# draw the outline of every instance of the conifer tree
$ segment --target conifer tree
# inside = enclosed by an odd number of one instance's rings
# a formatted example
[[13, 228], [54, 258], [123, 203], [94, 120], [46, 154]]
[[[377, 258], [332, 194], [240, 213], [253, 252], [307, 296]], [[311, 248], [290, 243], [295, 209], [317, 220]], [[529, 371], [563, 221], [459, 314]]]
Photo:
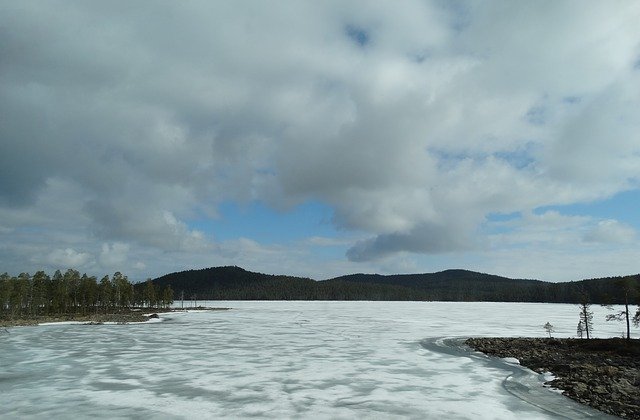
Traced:
[[173, 298], [174, 293], [170, 285], [168, 285], [164, 288], [163, 293], [163, 298], [162, 296], [163, 305], [168, 308], [173, 303], [174, 297]]
[[143, 299], [145, 303], [146, 303], [148, 307], [154, 307], [156, 304], [156, 298], [155, 289], [152, 281], [149, 277], [145, 283], [145, 286], [143, 294]]
[[49, 298], [48, 294], [49, 284], [48, 284], [50, 280], [48, 275], [43, 271], [37, 271], [32, 278], [32, 294], [31, 315], [38, 315], [47, 313], [49, 309]]
[[[626, 340], [630, 340], [630, 316], [629, 307], [630, 299], [636, 295], [637, 295], [637, 287], [635, 278], [627, 277], [616, 282], [616, 284], [622, 291], [624, 302], [624, 309], [616, 313], [607, 315], [606, 318], [607, 321], [626, 321]], [[609, 310], [614, 308], [610, 305], [608, 305]], [[633, 323], [636, 324], [635, 317]]]
[[579, 315], [580, 323], [582, 324], [582, 328], [585, 334], [587, 339], [590, 339], [591, 333], [593, 329], [593, 313], [590, 309], [590, 305], [588, 301], [588, 296], [584, 290], [581, 294], [581, 302], [579, 305], [580, 310]]
[[111, 283], [110, 279], [108, 275], [106, 275], [100, 280], [99, 288], [100, 304], [105, 312], [106, 312], [111, 305], [113, 292]]

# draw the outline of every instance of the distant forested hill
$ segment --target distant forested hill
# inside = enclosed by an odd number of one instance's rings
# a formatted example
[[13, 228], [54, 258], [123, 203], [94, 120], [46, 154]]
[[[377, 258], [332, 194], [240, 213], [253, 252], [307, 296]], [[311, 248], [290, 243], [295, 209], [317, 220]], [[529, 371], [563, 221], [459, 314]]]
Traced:
[[[553, 283], [536, 280], [513, 279], [465, 270], [448, 270], [436, 273], [397, 275], [354, 274], [321, 281], [304, 278], [280, 275], [270, 275], [252, 272], [233, 266], [184, 271], [165, 275], [152, 281], [157, 287], [172, 286], [177, 301], [184, 294], [184, 299], [231, 300], [426, 300], [449, 301], [487, 301], [573, 303], [579, 302], [581, 291], [586, 292], [591, 303], [622, 303], [624, 299], [622, 287], [618, 284], [622, 277], [596, 279], [559, 283]], [[628, 276], [637, 285], [639, 276]], [[632, 296], [631, 302], [635, 303], [638, 297]]]
[[226, 300], [409, 300], [420, 299], [420, 293], [412, 289], [400, 286], [380, 284], [369, 284], [336, 280], [319, 282], [311, 279], [280, 275], [270, 275], [252, 272], [233, 266], [186, 271], [169, 274], [153, 280], [154, 285], [161, 288], [169, 284], [174, 291], [174, 296], [177, 301], [184, 294], [185, 300], [195, 297], [199, 299]]

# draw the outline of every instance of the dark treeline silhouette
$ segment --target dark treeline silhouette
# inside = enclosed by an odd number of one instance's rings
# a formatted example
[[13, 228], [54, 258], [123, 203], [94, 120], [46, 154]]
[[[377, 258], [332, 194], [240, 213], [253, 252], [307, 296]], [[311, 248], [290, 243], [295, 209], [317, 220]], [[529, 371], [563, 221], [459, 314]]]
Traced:
[[[96, 277], [82, 274], [75, 270], [69, 269], [63, 273], [58, 270], [51, 276], [40, 270], [33, 275], [24, 272], [13, 278], [6, 273], [0, 275], [0, 317], [5, 319], [61, 315], [85, 315], [93, 313], [109, 313], [129, 310], [134, 307], [165, 307], [173, 303], [173, 292], [170, 285], [158, 290], [151, 279], [144, 283], [132, 284], [125, 275], [117, 271], [112, 277], [104, 276], [98, 281]], [[155, 291], [162, 290], [161, 294]]]
[[[628, 305], [636, 305], [640, 302], [637, 295], [639, 276], [616, 277], [557, 283], [509, 278], [463, 270], [449, 270], [437, 273], [400, 275], [355, 274], [321, 281], [298, 277], [270, 275], [252, 272], [233, 266], [192, 270], [169, 274], [156, 279], [134, 284], [120, 272], [98, 279], [71, 269], [63, 273], [58, 270], [51, 276], [40, 270], [34, 274], [22, 273], [17, 276], [0, 275], [0, 318], [7, 318], [118, 312], [136, 307], [157, 307], [171, 305], [175, 296], [201, 300], [312, 300], [467, 301], [581, 303], [586, 295], [590, 304], [626, 304], [626, 311], [610, 316], [630, 323]], [[640, 318], [640, 311], [635, 317]]]
[[[239, 267], [229, 266], [186, 271], [164, 275], [153, 280], [157, 288], [169, 286], [180, 296], [209, 300], [413, 300], [460, 301], [531, 302], [566, 303], [580, 303], [581, 293], [587, 293], [592, 304], [622, 304], [626, 302], [636, 304], [637, 296], [630, 297], [620, 285], [621, 277], [604, 278], [560, 283], [554, 283], [535, 280], [514, 279], [464, 270], [449, 270], [437, 273], [400, 275], [354, 274], [321, 281], [298, 277], [269, 275], [247, 271]], [[627, 276], [627, 280], [636, 285], [639, 276]]]

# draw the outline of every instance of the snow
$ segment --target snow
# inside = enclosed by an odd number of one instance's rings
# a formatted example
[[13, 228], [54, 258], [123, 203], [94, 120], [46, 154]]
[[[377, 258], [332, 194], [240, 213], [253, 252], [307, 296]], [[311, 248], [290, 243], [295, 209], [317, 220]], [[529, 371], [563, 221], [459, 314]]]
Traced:
[[[53, 322], [45, 322], [37, 324], [40, 326], [53, 326], [76, 325], [91, 325], [91, 321], [57, 321]], [[162, 315], [157, 318], [151, 318], [145, 321], [135, 322], [128, 322], [125, 324], [130, 324], [153, 323], [161, 322], [165, 319]], [[108, 321], [102, 322], [96, 325], [124, 325], [123, 323]], [[143, 316], [149, 316], [152, 314], [143, 314]]]
[[164, 316], [160, 316], [157, 318], [151, 318], [144, 322], [147, 323], [154, 323], [163, 322], [166, 318]]
[[[458, 338], [472, 336], [546, 336], [543, 326], [549, 320], [554, 326], [558, 337], [574, 336], [577, 313], [576, 305], [480, 303], [398, 302], [197, 302], [202, 305], [233, 308], [227, 311], [200, 311], [160, 314], [162, 322], [94, 327], [63, 324], [16, 328], [0, 337], [0, 397], [3, 415], [9, 418], [34, 417], [66, 418], [70, 417], [233, 418], [480, 418], [509, 419], [584, 418], [594, 413], [543, 387], [544, 377], [513, 364], [462, 349]], [[619, 335], [620, 324], [603, 322], [606, 310], [594, 307], [594, 329], [599, 336]]]

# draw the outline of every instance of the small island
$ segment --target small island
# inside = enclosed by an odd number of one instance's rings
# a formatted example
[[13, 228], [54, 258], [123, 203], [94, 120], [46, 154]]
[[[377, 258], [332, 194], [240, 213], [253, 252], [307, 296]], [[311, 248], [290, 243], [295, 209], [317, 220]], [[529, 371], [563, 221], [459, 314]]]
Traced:
[[588, 405], [605, 413], [624, 418], [640, 418], [640, 339], [627, 340], [619, 338], [599, 339], [515, 338], [468, 338], [465, 343], [473, 349], [491, 356], [518, 359], [521, 365], [539, 373], [550, 372], [556, 377], [546, 384], [562, 391], [563, 394], [581, 403]]
[[6, 328], [10, 327], [36, 325], [48, 323], [67, 322], [76, 322], [94, 325], [108, 323], [125, 324], [129, 323], [144, 322], [154, 318], [158, 318], [158, 313], [164, 310], [156, 311], [129, 310], [125, 312], [83, 314], [72, 313], [51, 315], [37, 315], [31, 316], [25, 315], [18, 317], [0, 319], [0, 327]]
[[25, 316], [17, 318], [4, 319], [0, 318], [0, 328], [6, 328], [20, 326], [27, 326], [54, 323], [71, 322], [89, 325], [142, 323], [154, 319], [160, 318], [160, 314], [189, 311], [222, 311], [232, 309], [225, 307], [210, 307], [198, 306], [186, 309], [172, 308], [132, 308], [125, 311], [105, 313], [84, 314], [86, 315], [72, 313], [42, 316]]

